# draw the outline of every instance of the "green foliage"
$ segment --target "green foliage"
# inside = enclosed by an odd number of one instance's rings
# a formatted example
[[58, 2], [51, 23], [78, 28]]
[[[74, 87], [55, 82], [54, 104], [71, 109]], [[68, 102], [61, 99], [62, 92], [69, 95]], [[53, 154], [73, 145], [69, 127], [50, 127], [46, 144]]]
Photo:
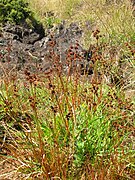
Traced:
[[0, 3], [0, 22], [2, 22], [3, 23], [8, 21], [11, 22], [18, 24], [25, 21], [25, 20], [31, 16], [31, 12], [28, 6], [28, 2], [27, 4], [24, 0], [2, 0]]
[[112, 131], [112, 125], [111, 118], [108, 122], [106, 115], [103, 115], [101, 110], [92, 116], [90, 113], [86, 104], [83, 104], [80, 109], [79, 112], [80, 112], [78, 118], [78, 124], [76, 130], [76, 135], [75, 142], [76, 146], [75, 161], [74, 161], [77, 166], [81, 166], [84, 161], [89, 158], [90, 162], [94, 162], [95, 157], [101, 155], [101, 156], [106, 153], [110, 153], [113, 149], [114, 144], [116, 143], [114, 139], [114, 136], [116, 136], [116, 133]]

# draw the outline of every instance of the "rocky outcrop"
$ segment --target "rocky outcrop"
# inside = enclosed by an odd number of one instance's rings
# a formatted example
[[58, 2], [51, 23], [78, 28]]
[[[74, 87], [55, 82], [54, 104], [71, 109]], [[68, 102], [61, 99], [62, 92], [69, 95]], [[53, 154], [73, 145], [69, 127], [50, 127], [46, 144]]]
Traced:
[[[74, 66], [80, 64], [81, 68], [84, 68], [84, 61], [86, 53], [80, 43], [81, 38], [84, 33], [76, 23], [69, 24], [68, 28], [64, 22], [54, 28], [49, 30], [43, 31], [43, 29], [32, 29], [25, 27], [17, 25], [6, 24], [2, 29], [0, 36], [0, 64], [1, 62], [0, 74], [3, 75], [9, 72], [16, 72], [22, 74], [25, 69], [34, 72], [39, 70], [41, 71], [45, 71], [53, 66], [55, 57], [57, 57], [65, 70], [67, 69], [67, 57], [71, 59], [76, 55], [76, 60]], [[91, 71], [88, 72], [92, 73]]]

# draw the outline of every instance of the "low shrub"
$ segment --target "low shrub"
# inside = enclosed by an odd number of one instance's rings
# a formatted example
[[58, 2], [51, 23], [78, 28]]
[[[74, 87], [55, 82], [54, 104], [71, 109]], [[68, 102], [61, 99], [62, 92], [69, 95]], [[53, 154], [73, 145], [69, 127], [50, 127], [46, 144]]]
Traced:
[[32, 13], [29, 8], [27, 3], [23, 0], [2, 0], [0, 3], [0, 22], [3, 23], [8, 21], [13, 23], [20, 24], [22, 22], [23, 22], [32, 15]]

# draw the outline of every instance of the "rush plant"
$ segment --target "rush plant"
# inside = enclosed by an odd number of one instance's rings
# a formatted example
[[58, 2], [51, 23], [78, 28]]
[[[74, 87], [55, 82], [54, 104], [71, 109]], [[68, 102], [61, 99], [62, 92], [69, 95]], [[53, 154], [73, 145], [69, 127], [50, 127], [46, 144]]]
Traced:
[[[2, 126], [3, 135], [1, 137], [1, 148], [2, 152], [6, 152], [6, 156], [2, 153], [1, 158], [5, 162], [11, 161], [15, 163], [14, 172], [19, 175], [20, 174], [27, 179], [31, 178], [48, 179], [54, 178], [65, 179], [79, 179], [83, 178], [88, 179], [116, 179], [126, 177], [132, 177], [134, 169], [134, 160], [133, 162], [134, 150], [133, 139], [134, 127], [133, 119], [134, 117], [134, 105], [131, 100], [126, 99], [122, 89], [111, 83], [105, 83], [102, 78], [97, 76], [98, 64], [98, 60], [95, 64], [92, 80], [87, 74], [81, 75], [77, 69], [74, 69], [73, 74], [64, 75], [62, 72], [62, 65], [58, 56], [52, 51], [51, 56], [55, 65], [53, 69], [50, 73], [42, 73], [35, 74], [25, 69], [25, 77], [24, 81], [18, 80], [16, 77], [8, 76], [1, 81], [0, 100], [0, 119]], [[7, 177], [12, 174], [8, 172], [0, 175], [0, 178]], [[69, 70], [71, 69], [70, 57], [68, 56], [67, 62]]]

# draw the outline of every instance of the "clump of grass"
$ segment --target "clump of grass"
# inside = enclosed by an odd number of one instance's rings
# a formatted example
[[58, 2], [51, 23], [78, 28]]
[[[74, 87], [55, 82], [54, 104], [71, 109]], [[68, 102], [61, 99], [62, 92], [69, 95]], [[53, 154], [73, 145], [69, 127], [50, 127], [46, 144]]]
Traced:
[[103, 77], [107, 75], [107, 68], [110, 72], [109, 76], [113, 74], [115, 58], [111, 58], [112, 52], [108, 60], [106, 54], [107, 45], [100, 44], [99, 37], [99, 31], [93, 32], [96, 39], [96, 44], [90, 46], [92, 54], [91, 60], [93, 73], [91, 78], [88, 74], [84, 67], [83, 74], [79, 72], [82, 70], [76, 66], [72, 67], [77, 61], [76, 51], [73, 53], [70, 48], [65, 61], [67, 68], [67, 74], [63, 74], [63, 65], [58, 55], [53, 51], [53, 47], [50, 51], [51, 59], [53, 66], [50, 72], [42, 72], [35, 74], [26, 69], [25, 72], [25, 79], [19, 80], [14, 76], [7, 77], [1, 80], [0, 103], [0, 118], [5, 135], [1, 140], [1, 144], [2, 151], [6, 150], [6, 156], [0, 155], [9, 162], [9, 158], [14, 160], [17, 164], [16, 168], [16, 172], [20, 172], [25, 175], [26, 179], [32, 178], [47, 179], [57, 178], [62, 179], [105, 179], [132, 178], [134, 170], [134, 124], [133, 120], [134, 116], [134, 105], [131, 99], [126, 99], [122, 88], [117, 86], [114, 82], [105, 82]]

